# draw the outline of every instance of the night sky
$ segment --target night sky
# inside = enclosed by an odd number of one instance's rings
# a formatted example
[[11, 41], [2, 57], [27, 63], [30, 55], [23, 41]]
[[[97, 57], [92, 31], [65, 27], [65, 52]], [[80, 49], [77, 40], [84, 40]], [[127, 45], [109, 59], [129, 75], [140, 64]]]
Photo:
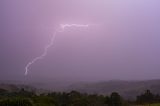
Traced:
[[[32, 78], [46, 78], [61, 79], [65, 80], [69, 79], [74, 80], [97, 81], [102, 80], [112, 80], [116, 79], [125, 80], [133, 80], [156, 79], [160, 78], [160, 0], [0, 0], [0, 79], [10, 79], [14, 80], [21, 79], [25, 77]], [[49, 50], [47, 56], [30, 67], [28, 76], [24, 76], [25, 68], [26, 64], [34, 58], [42, 54], [45, 46], [49, 43], [56, 28], [58, 28], [60, 24], [90, 24], [89, 28], [68, 28], [62, 33], [57, 34], [53, 45]]]

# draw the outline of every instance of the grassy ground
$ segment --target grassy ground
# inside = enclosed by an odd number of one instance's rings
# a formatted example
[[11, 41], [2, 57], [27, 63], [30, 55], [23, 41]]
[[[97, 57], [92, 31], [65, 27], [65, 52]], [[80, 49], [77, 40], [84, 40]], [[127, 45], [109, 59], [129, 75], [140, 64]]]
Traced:
[[160, 106], [160, 104], [151, 104], [153, 105], [149, 105], [152, 106]]
[[160, 106], [160, 103], [156, 104], [152, 104], [148, 105], [136, 105], [139, 106]]

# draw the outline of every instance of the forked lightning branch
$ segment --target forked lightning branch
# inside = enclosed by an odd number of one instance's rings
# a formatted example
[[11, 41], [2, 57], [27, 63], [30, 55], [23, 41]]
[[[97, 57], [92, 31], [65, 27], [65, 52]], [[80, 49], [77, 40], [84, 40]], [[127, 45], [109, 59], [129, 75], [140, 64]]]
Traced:
[[72, 28], [70, 27], [81, 28], [79, 27], [84, 28], [86, 28], [90, 26], [87, 24], [83, 25], [85, 24], [60, 24], [60, 30], [55, 30], [55, 31], [48, 45], [46, 45], [45, 49], [44, 47], [44, 52], [39, 56], [36, 57], [29, 62], [28, 63], [25, 68], [25, 75], [28, 75], [28, 72], [31, 66], [32, 65], [38, 61], [42, 59], [47, 55], [49, 48], [53, 46], [56, 35], [61, 32], [64, 32], [66, 28]]

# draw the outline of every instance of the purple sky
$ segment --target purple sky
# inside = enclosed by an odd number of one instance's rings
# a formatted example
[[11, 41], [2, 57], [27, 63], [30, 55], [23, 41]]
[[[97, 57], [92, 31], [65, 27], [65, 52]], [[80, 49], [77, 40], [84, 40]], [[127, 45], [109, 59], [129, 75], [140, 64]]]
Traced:
[[57, 35], [53, 47], [50, 48], [47, 56], [42, 60], [31, 66], [28, 77], [35, 78], [43, 77], [44, 78], [65, 79], [86, 80], [106, 80], [119, 79], [126, 80], [149, 79], [156, 79], [160, 78], [160, 5], [160, 0], [0, 0], [0, 74], [0, 78], [5, 79], [10, 79], [23, 78], [26, 64], [35, 57], [41, 55], [46, 44], [48, 44], [55, 29], [59, 24], [63, 23], [96, 24], [86, 29], [71, 28]]

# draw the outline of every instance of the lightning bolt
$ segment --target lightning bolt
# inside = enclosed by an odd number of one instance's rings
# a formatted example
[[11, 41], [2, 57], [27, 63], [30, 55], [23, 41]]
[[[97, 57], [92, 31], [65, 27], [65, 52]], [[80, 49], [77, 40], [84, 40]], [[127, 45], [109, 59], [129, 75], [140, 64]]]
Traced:
[[36, 57], [26, 65], [25, 69], [25, 73], [23, 74], [28, 75], [29, 68], [32, 66], [30, 65], [32, 65], [37, 62], [37, 61], [42, 59], [47, 55], [49, 48], [53, 46], [56, 35], [61, 32], [64, 32], [66, 28], [74, 27], [78, 28], [79, 27], [85, 28], [89, 27], [89, 24], [83, 25], [85, 24], [60, 24], [60, 29], [59, 30], [55, 30], [55, 32], [54, 32], [50, 42], [49, 41], [49, 45], [48, 43], [44, 49], [44, 51], [40, 56]]

